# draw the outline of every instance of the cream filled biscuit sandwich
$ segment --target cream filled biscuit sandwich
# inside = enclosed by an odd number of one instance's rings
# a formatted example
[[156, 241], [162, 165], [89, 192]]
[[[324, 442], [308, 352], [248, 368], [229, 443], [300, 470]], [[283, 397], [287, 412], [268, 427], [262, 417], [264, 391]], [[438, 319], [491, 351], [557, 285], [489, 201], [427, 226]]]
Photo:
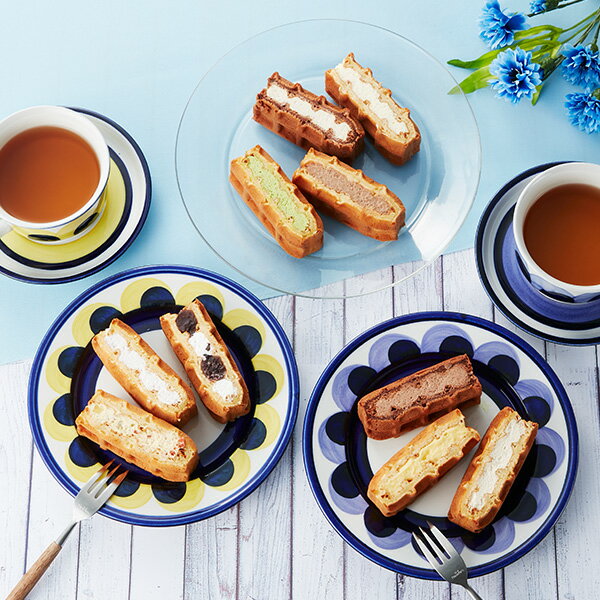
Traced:
[[313, 147], [328, 154], [334, 155], [344, 160], [352, 160], [362, 151], [364, 144], [364, 130], [361, 124], [353, 118], [348, 109], [341, 108], [329, 102], [322, 96], [318, 96], [307, 90], [297, 83], [292, 83], [275, 72], [268, 80], [266, 86], [257, 96], [253, 114], [255, 120], [275, 133], [306, 149]]
[[168, 364], [164, 362], [141, 336], [125, 323], [118, 319], [113, 319], [109, 327], [96, 335], [92, 340], [94, 350], [108, 371], [118, 382], [144, 409], [174, 425], [181, 426], [198, 413], [193, 391]]
[[294, 174], [292, 180], [317, 208], [366, 236], [385, 241], [397, 239], [399, 230], [404, 225], [405, 209], [400, 199], [384, 185], [372, 180], [361, 171], [353, 168], [332, 156], [310, 149], [301, 162]]
[[433, 422], [413, 438], [410, 442], [394, 455], [378, 470], [369, 483], [367, 495], [384, 516], [393, 516], [405, 508], [422, 493], [433, 486], [440, 478], [460, 461], [479, 441], [478, 431], [466, 426], [464, 416], [460, 410], [456, 409]]
[[395, 164], [403, 164], [420, 150], [421, 136], [419, 129], [410, 116], [410, 110], [399, 106], [392, 97], [392, 92], [375, 79], [371, 70], [363, 67], [356, 60], [351, 52], [341, 63], [325, 73], [325, 88], [337, 103], [349, 109], [352, 115], [358, 120], [373, 139], [375, 146], [382, 155]]
[[449, 510], [448, 519], [469, 531], [478, 532], [491, 523], [500, 509], [524, 462], [534, 443], [538, 428], [537, 423], [525, 420], [512, 408], [504, 407], [492, 421], [456, 492]]
[[176, 427], [142, 409], [99, 389], [76, 419], [76, 426], [78, 433], [140, 468], [169, 481], [178, 482], [187, 481], [198, 462], [198, 454], [196, 446], [192, 439]]
[[368, 437], [380, 440], [396, 437], [404, 432], [429, 423], [445, 413], [458, 408], [462, 409], [479, 403], [482, 391], [482, 386], [474, 373], [468, 355], [459, 355], [412, 374], [371, 392], [360, 399], [358, 403], [358, 415]]
[[160, 320], [162, 329], [186, 371], [198, 393], [200, 398], [212, 416], [221, 423], [228, 422], [248, 413], [250, 409], [250, 400], [248, 390], [237, 366], [208, 313], [200, 301], [196, 299], [177, 314], [171, 313], [161, 316]]
[[323, 242], [323, 224], [318, 214], [297, 187], [290, 181], [281, 168], [263, 148], [258, 145], [249, 150], [242, 156], [230, 161], [230, 182], [244, 201], [254, 213], [277, 242], [289, 254], [297, 258], [301, 258], [320, 249]]

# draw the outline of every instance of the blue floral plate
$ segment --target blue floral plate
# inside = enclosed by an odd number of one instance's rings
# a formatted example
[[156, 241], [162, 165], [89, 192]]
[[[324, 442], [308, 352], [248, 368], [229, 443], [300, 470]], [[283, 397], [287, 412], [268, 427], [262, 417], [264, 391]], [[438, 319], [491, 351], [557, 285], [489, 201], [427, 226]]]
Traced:
[[[564, 389], [552, 369], [534, 349], [504, 328], [483, 319], [456, 313], [432, 312], [398, 317], [374, 327], [351, 342], [333, 359], [320, 378], [309, 401], [303, 432], [304, 461], [310, 484], [317, 501], [329, 521], [347, 543], [375, 563], [403, 574], [428, 579], [440, 579], [412, 543], [411, 531], [429, 521], [438, 526], [462, 554], [472, 577], [492, 572], [513, 562], [537, 545], [550, 530], [565, 506], [574, 483], [578, 459], [577, 429], [571, 406]], [[357, 399], [374, 389], [462, 352], [468, 354], [483, 388], [481, 404], [465, 410], [468, 424], [483, 434], [492, 419], [503, 406], [510, 406], [540, 426], [534, 446], [495, 521], [479, 534], [473, 534], [448, 521], [446, 516], [450, 503], [471, 456], [463, 460], [438, 483], [395, 517], [385, 518], [367, 499], [366, 490], [373, 473], [421, 429], [408, 432], [398, 438], [382, 441], [367, 439], [356, 412]]]
[[[220, 275], [192, 267], [174, 266], [153, 266], [129, 270], [101, 281], [76, 298], [58, 317], [45, 336], [35, 357], [29, 383], [28, 410], [34, 441], [46, 465], [66, 490], [75, 495], [100, 464], [112, 459], [127, 466], [131, 473], [100, 512], [114, 519], [133, 524], [159, 526], [186, 524], [207, 518], [225, 510], [245, 497], [263, 481], [281, 457], [294, 427], [298, 406], [298, 373], [293, 353], [283, 329], [265, 305], [238, 284]], [[98, 388], [132, 401], [102, 365], [91, 346], [90, 339], [117, 317], [129, 324], [185, 379], [185, 373], [161, 330], [159, 317], [188, 303], [195, 298], [200, 299], [212, 317], [248, 385], [252, 407], [250, 414], [224, 426], [217, 423], [198, 400], [199, 414], [183, 428], [196, 441], [200, 456], [199, 464], [188, 483], [170, 483], [131, 465], [78, 434], [74, 425], [75, 418]]]
[[585, 303], [576, 303], [560, 297], [554, 297], [540, 290], [533, 285], [517, 253], [512, 227], [514, 207], [521, 191], [535, 175], [559, 163], [548, 163], [526, 170], [506, 184], [493, 198], [481, 217], [476, 237], [475, 251], [478, 270], [483, 286], [493, 302], [503, 314], [517, 326], [534, 335], [558, 343], [572, 345], [590, 345], [600, 343], [600, 296]]

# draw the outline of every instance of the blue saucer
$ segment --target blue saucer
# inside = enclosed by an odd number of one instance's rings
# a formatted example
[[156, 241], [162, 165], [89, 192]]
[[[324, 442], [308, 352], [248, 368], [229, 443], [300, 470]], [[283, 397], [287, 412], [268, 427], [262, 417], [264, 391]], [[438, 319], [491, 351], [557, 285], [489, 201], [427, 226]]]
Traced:
[[520, 192], [535, 175], [559, 163], [547, 163], [527, 170], [510, 181], [495, 195], [481, 217], [477, 232], [475, 249], [478, 272], [484, 288], [497, 308], [513, 323], [528, 332], [543, 339], [567, 345], [591, 345], [600, 343], [600, 297], [584, 303], [576, 303], [560, 298], [553, 297], [537, 289], [531, 282], [517, 254], [512, 228], [514, 208]]

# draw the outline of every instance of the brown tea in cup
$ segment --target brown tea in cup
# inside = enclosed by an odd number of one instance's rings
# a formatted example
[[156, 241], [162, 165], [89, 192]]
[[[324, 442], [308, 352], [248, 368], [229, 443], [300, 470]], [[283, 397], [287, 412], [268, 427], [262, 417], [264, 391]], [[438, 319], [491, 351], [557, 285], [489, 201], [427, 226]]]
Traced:
[[530, 207], [525, 218], [523, 230], [523, 238], [528, 251], [535, 263], [548, 274], [559, 280], [570, 284], [586, 286], [600, 284], [600, 188], [584, 184], [572, 183], [558, 186], [545, 192]]
[[47, 223], [60, 220], [76, 212], [88, 202], [97, 188], [100, 177], [100, 166], [97, 156], [89, 144], [76, 134], [60, 127], [40, 126], [23, 131], [8, 141], [0, 150], [0, 205], [7, 213], [20, 220], [35, 223]]

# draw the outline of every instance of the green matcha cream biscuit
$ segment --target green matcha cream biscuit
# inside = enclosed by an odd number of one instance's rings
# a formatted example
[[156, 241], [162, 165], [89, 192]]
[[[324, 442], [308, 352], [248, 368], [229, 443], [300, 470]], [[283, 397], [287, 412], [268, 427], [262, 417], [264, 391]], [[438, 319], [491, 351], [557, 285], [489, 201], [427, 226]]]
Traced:
[[265, 195], [274, 202], [277, 208], [286, 219], [291, 229], [299, 233], [314, 229], [314, 219], [310, 219], [305, 208], [299, 201], [295, 195], [290, 191], [289, 186], [282, 178], [273, 165], [268, 164], [261, 156], [251, 154], [245, 158], [245, 163], [254, 178]]

